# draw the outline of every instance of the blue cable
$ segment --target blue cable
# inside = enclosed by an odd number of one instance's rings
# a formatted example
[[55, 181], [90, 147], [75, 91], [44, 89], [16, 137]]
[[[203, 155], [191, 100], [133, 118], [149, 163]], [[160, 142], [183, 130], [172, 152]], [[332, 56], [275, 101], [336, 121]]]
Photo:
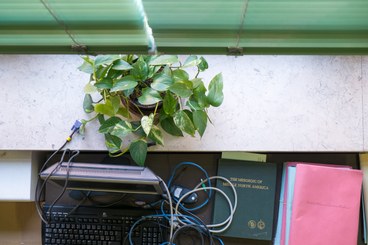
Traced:
[[[204, 173], [207, 180], [208, 186], [208, 187], [211, 187], [211, 183], [207, 171], [199, 165], [195, 163], [191, 162], [181, 162], [180, 164], [176, 165], [167, 183], [168, 188], [170, 191], [170, 187], [177, 170], [183, 166], [187, 165], [196, 167]], [[198, 210], [208, 204], [209, 200], [210, 199], [212, 195], [212, 191], [211, 188], [209, 188], [208, 196], [206, 200], [201, 204], [195, 207], [191, 208], [186, 208], [184, 205], [180, 204], [180, 206], [183, 210], [188, 211], [194, 211]], [[179, 200], [173, 197], [172, 199], [176, 202]]]
[[224, 245], [224, 243], [221, 238], [220, 238], [216, 236], [212, 236], [219, 241], [220, 245]]

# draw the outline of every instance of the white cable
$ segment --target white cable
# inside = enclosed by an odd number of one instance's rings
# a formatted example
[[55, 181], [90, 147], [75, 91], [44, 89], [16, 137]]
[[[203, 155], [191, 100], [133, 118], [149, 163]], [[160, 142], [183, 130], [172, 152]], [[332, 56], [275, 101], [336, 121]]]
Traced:
[[[195, 192], [202, 191], [213, 190], [217, 191], [223, 195], [229, 204], [230, 214], [226, 220], [220, 223], [206, 225], [207, 228], [212, 228], [224, 226], [223, 228], [219, 229], [209, 229], [210, 232], [215, 233], [220, 233], [226, 230], [230, 225], [232, 221], [237, 205], [237, 194], [234, 186], [229, 180], [224, 177], [220, 176], [213, 176], [209, 178], [210, 180], [215, 179], [220, 179], [228, 183], [229, 185], [232, 189], [234, 196], [234, 206], [231, 202], [230, 199], [221, 189], [214, 187], [202, 187], [200, 188], [198, 187], [207, 182], [207, 179], [206, 179], [202, 181], [192, 190], [184, 194], [177, 202], [175, 209], [175, 213], [176, 215], [180, 214], [178, 210], [179, 208], [180, 203], [188, 196]], [[180, 219], [178, 215], [177, 219], [181, 224], [185, 225], [184, 221], [183, 223]], [[194, 223], [187, 218], [184, 218], [188, 221], [192, 223]]]
[[[209, 178], [209, 180], [216, 179], [220, 179], [225, 182], [227, 182], [232, 189], [234, 197], [234, 203], [232, 211], [227, 219], [221, 223], [215, 224], [210, 224], [206, 226], [209, 227], [219, 227], [227, 223], [229, 218], [234, 215], [235, 212], [237, 207], [237, 193], [235, 188], [231, 181], [226, 178], [222, 176], [213, 176]], [[196, 187], [195, 185], [195, 189], [204, 184], [207, 182], [207, 179], [205, 179], [200, 182]], [[228, 200], [228, 197], [225, 193], [224, 197]], [[210, 189], [210, 187], [206, 187], [206, 189]], [[211, 189], [213, 188], [212, 186]]]
[[165, 182], [158, 176], [157, 176], [163, 185], [167, 194], [169, 202], [170, 216], [170, 231], [169, 240], [171, 244], [172, 242], [174, 226], [174, 216], [172, 200], [170, 192]]

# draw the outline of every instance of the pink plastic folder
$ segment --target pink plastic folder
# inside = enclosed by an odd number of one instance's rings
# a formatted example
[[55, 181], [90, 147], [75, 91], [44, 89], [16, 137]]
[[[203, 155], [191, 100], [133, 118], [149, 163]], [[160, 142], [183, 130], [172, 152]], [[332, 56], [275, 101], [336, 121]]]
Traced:
[[322, 245], [326, 244], [343, 245], [350, 245], [357, 244], [360, 202], [362, 181], [363, 176], [362, 171], [349, 169], [328, 167], [315, 165], [301, 164], [296, 165], [296, 178], [295, 182], [291, 221], [289, 245]]

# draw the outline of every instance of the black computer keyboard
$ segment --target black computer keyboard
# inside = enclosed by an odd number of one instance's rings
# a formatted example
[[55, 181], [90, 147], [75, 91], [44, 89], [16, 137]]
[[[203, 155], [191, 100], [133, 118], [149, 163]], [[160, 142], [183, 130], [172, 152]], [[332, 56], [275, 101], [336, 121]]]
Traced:
[[[136, 209], [109, 209], [90, 207], [80, 207], [71, 213], [73, 207], [59, 206], [54, 206], [50, 213], [46, 213], [50, 218], [49, 224], [42, 223], [42, 237], [43, 245], [56, 244], [60, 245], [64, 244], [89, 245], [124, 245], [129, 244], [128, 234], [132, 225], [143, 216], [155, 214], [152, 210]], [[141, 222], [136, 227], [131, 234], [132, 240], [135, 245], [158, 245], [162, 243], [166, 237], [167, 228], [166, 230], [167, 223], [163, 217], [156, 217], [152, 218], [148, 218]], [[50, 207], [44, 205], [45, 214]]]

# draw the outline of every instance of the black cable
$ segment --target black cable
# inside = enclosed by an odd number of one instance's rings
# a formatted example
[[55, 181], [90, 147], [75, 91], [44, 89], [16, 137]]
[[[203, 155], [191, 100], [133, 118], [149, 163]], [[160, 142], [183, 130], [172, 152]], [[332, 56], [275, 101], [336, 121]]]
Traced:
[[69, 179], [69, 173], [70, 175], [69, 169], [71, 162], [75, 157], [79, 155], [79, 151], [73, 151], [73, 153], [71, 157], [69, 159], [67, 163], [66, 172], [66, 176], [63, 188], [61, 192], [60, 192], [58, 196], [49, 207], [48, 211], [49, 215], [49, 219], [50, 218], [52, 209], [54, 206], [60, 199], [64, 194], [67, 188], [68, 183]]
[[[46, 223], [46, 219], [44, 218], [43, 213], [40, 202], [41, 197], [45, 184], [46, 181], [44, 181], [42, 186], [40, 190], [39, 186], [41, 181], [40, 176], [40, 175], [47, 165], [55, 155], [61, 151], [71, 140], [73, 136], [79, 129], [81, 125], [79, 121], [76, 121], [73, 126], [72, 129], [72, 133], [68, 136], [66, 140], [61, 147], [54, 152], [45, 162], [41, 168], [38, 175], [36, 183], [35, 192], [35, 204], [36, 210], [38, 214], [42, 221]], [[65, 154], [63, 154], [64, 158]], [[61, 159], [61, 161], [59, 163], [63, 161]]]
[[87, 195], [82, 192], [82, 194], [86, 196], [89, 201], [92, 202], [95, 207], [102, 208], [106, 208], [111, 207], [118, 204], [122, 201], [124, 200], [124, 199], [127, 195], [127, 193], [125, 193], [121, 194], [117, 200], [111, 201], [108, 203], [99, 202], [95, 200], [90, 196], [90, 191]]
[[[41, 219], [44, 223], [48, 223], [48, 222], [44, 216], [41, 206], [40, 202], [41, 196], [48, 180], [55, 171], [59, 169], [60, 165], [63, 162], [66, 152], [70, 150], [68, 149], [64, 151], [61, 157], [59, 162], [58, 162], [56, 167], [49, 174], [43, 182], [41, 188], [39, 188], [39, 184], [41, 180], [40, 178], [40, 174], [39, 174], [36, 186], [35, 195], [35, 199], [36, 209]], [[60, 150], [67, 144], [65, 144], [61, 147], [50, 156], [45, 163], [41, 169], [40, 173], [41, 173], [47, 164], [52, 158], [56, 153], [60, 152]]]

